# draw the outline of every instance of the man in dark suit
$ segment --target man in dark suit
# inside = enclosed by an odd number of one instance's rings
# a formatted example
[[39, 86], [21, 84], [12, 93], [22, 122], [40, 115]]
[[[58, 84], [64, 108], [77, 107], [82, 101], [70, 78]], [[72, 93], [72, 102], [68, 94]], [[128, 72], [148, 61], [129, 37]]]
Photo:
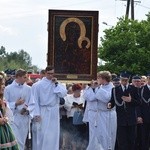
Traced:
[[[136, 109], [137, 111], [137, 134], [135, 146], [135, 150], [143, 150], [143, 121], [141, 113], [141, 104], [139, 107], [138, 105]], [[138, 91], [138, 93], [140, 97], [141, 102], [142, 102], [140, 94], [141, 90], [141, 85], [142, 87], [141, 82], [141, 77], [138, 75], [136, 75], [132, 77], [132, 85], [136, 87], [137, 87]]]
[[136, 133], [136, 123], [137, 125], [136, 117], [137, 119], [136, 112], [136, 106], [140, 105], [140, 99], [138, 93], [137, 88], [132, 85], [129, 85], [129, 74], [126, 72], [122, 72], [120, 76], [121, 83], [120, 85], [113, 88], [112, 91], [112, 95], [111, 100], [108, 104], [108, 108], [110, 109], [114, 107], [116, 104], [117, 122], [117, 133], [118, 149], [121, 150], [134, 150], [135, 145]]
[[143, 121], [143, 137], [142, 141], [144, 142], [142, 150], [148, 150], [150, 145], [149, 146], [150, 136], [150, 72], [147, 76], [147, 84], [142, 87], [141, 90], [141, 96], [142, 102], [141, 109], [141, 113]]

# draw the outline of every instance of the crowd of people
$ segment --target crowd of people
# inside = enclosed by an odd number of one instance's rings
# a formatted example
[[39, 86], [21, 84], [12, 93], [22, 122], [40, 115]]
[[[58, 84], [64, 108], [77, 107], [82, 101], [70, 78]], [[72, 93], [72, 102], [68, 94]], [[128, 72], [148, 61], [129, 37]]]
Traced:
[[97, 73], [97, 80], [92, 80], [90, 84], [76, 83], [68, 84], [60, 83], [55, 76], [55, 71], [53, 66], [48, 66], [43, 70], [41, 72], [41, 78], [34, 81], [34, 83], [28, 78], [27, 71], [20, 69], [15, 71], [11, 80], [4, 73], [0, 72], [0, 149], [5, 150], [22, 150], [29, 149], [26, 143], [28, 137], [32, 139], [32, 150], [109, 150], [149, 150], [150, 144], [150, 72], [145, 76], [136, 75], [131, 77], [128, 72], [123, 72], [118, 76], [107, 71], [101, 71]]

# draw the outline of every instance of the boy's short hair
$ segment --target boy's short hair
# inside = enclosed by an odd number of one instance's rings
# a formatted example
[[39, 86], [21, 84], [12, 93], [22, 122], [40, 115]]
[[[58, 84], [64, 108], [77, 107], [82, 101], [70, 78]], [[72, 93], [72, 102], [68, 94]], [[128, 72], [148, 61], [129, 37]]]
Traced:
[[52, 66], [47, 66], [45, 70], [45, 71], [49, 71], [54, 70], [54, 67]]
[[21, 77], [27, 74], [27, 73], [28, 72], [23, 69], [18, 69], [15, 73], [15, 77]]

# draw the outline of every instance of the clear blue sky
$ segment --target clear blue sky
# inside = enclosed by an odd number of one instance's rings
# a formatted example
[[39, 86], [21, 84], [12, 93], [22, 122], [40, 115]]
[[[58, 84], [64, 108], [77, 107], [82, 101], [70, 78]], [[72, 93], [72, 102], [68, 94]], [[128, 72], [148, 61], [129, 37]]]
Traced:
[[[32, 64], [37, 65], [40, 69], [45, 68], [47, 64], [46, 60], [48, 40], [47, 24], [48, 20], [48, 9], [56, 9], [77, 10], [94, 10], [99, 11], [99, 37], [103, 37], [103, 30], [110, 27], [111, 25], [115, 25], [118, 20], [117, 17], [121, 17], [125, 14], [126, 6], [126, 1], [112, 0], [74, 0], [76, 1], [70, 0], [0, 0], [0, 46], [4, 46], [7, 52], [23, 50], [29, 53], [32, 58]], [[135, 19], [141, 20], [146, 18], [145, 14], [147, 14], [150, 10], [150, 0], [142, 0], [141, 3], [135, 3]], [[109, 25], [107, 26], [101, 23], [105, 22]]]

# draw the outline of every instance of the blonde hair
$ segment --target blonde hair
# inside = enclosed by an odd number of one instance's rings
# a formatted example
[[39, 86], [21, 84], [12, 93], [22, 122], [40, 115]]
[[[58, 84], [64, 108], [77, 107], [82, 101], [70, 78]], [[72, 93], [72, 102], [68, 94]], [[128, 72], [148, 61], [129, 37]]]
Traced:
[[147, 77], [143, 75], [142, 77], [141, 75], [141, 79], [145, 79], [146, 81]]
[[110, 82], [112, 78], [111, 73], [108, 71], [101, 71], [97, 73], [97, 77], [102, 77], [100, 78], [107, 80], [105, 81]]
[[1, 93], [1, 92], [2, 88], [1, 90], [4, 80], [5, 81], [4, 77], [1, 75], [0, 76], [0, 99], [3, 99], [3, 93]]
[[5, 73], [1, 72], [0, 73], [0, 78], [5, 78]]

